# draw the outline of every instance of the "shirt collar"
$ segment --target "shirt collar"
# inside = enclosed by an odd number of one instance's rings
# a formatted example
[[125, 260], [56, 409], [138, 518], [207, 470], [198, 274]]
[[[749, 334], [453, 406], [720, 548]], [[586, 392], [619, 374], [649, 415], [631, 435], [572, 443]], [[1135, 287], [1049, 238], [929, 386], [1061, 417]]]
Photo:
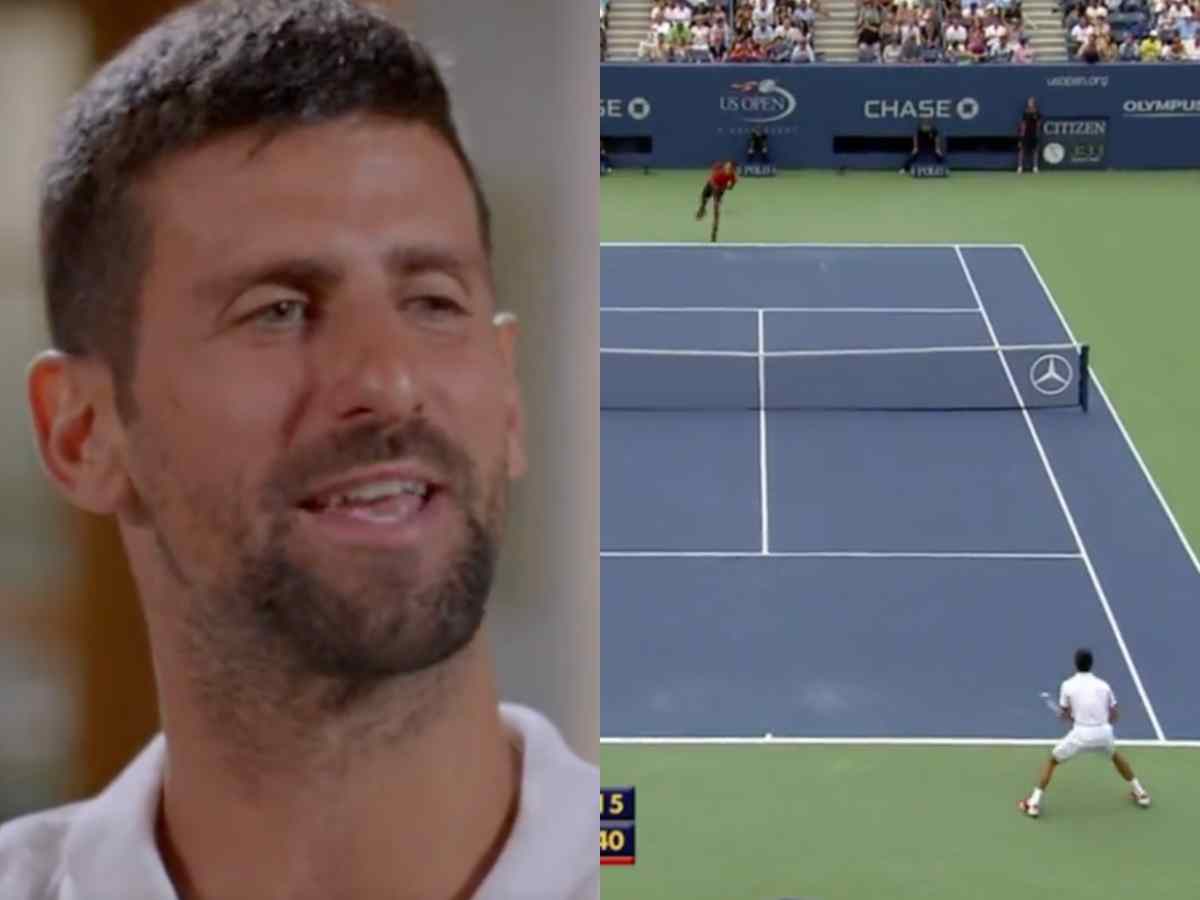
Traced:
[[166, 756], [166, 739], [159, 733], [101, 794], [83, 806], [68, 835], [64, 849], [65, 880], [84, 895], [98, 885], [121, 885], [124, 900], [178, 900], [158, 852], [155, 834]]
[[[474, 900], [560, 900], [590, 886], [589, 861], [597, 871], [595, 797], [599, 790], [599, 770], [575, 756], [554, 726], [539, 712], [514, 704], [500, 704], [502, 722], [521, 736], [523, 755], [520, 801], [517, 816], [505, 847]], [[166, 736], [158, 734], [101, 794], [82, 806], [67, 835], [63, 856], [63, 899], [87, 898], [101, 885], [120, 886], [122, 900], [179, 900], [158, 851], [156, 830], [167, 752]], [[531, 873], [537, 873], [537, 894], [529, 888]]]

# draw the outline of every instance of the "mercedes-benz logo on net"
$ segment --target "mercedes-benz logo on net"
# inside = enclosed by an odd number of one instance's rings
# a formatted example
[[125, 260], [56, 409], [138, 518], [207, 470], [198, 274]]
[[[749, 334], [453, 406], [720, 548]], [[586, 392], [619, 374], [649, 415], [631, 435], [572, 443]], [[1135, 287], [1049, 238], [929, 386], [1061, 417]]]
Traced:
[[1030, 380], [1036, 390], [1046, 396], [1054, 396], [1062, 393], [1070, 387], [1073, 377], [1073, 368], [1069, 362], [1064, 356], [1057, 354], [1044, 354], [1036, 359], [1030, 368]]

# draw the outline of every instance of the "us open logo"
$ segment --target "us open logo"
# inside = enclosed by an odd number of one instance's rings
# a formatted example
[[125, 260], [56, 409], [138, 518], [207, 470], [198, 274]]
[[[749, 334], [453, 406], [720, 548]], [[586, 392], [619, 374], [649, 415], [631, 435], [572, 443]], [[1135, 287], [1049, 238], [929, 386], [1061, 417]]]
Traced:
[[797, 109], [797, 101], [795, 96], [773, 79], [765, 79], [757, 81], [736, 82], [730, 85], [729, 92], [720, 98], [720, 109], [724, 112], [738, 113], [745, 122], [766, 123], [782, 120], [791, 115]]

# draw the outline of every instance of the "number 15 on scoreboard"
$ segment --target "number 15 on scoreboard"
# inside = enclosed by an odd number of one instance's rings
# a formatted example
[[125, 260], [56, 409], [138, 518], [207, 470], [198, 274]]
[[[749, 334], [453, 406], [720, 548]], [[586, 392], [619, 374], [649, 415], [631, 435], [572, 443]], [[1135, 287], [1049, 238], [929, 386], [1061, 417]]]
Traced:
[[601, 788], [600, 845], [600, 860], [602, 865], [634, 865], [636, 860], [636, 790], [631, 787]]

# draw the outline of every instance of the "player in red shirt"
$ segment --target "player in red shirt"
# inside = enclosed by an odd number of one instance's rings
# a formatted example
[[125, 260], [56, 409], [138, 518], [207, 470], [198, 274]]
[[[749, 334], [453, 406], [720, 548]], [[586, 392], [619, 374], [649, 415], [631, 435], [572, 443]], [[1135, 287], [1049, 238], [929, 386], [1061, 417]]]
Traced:
[[736, 169], [732, 161], [718, 162], [713, 165], [709, 176], [702, 191], [700, 207], [696, 215], [696, 220], [702, 220], [705, 214], [707, 203], [710, 197], [713, 201], [713, 211], [714, 215], [711, 240], [716, 242], [719, 224], [719, 214], [721, 201], [725, 192], [732, 189], [737, 182]]

